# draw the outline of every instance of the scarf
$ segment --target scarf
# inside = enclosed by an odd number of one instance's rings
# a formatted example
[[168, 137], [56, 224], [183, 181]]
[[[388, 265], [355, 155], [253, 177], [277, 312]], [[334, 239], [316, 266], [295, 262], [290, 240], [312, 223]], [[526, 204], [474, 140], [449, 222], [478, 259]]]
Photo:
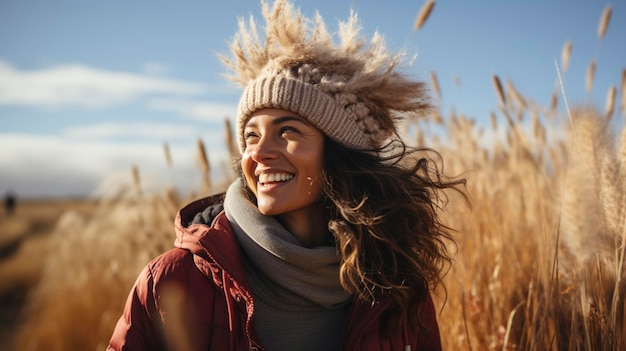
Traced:
[[304, 246], [273, 217], [261, 214], [256, 205], [246, 196], [242, 181], [238, 179], [227, 190], [224, 202], [225, 213], [247, 258], [243, 264], [249, 277], [255, 294], [263, 294], [262, 298], [269, 303], [275, 302], [279, 308], [289, 307], [316, 308], [323, 307], [329, 309], [347, 301], [351, 295], [340, 286], [339, 271], [340, 260], [335, 247], [324, 246], [309, 248]]

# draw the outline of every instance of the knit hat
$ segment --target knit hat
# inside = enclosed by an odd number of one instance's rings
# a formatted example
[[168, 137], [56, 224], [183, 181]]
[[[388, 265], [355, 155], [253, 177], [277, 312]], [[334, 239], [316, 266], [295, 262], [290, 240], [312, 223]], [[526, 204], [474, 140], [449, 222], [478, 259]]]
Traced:
[[339, 43], [334, 43], [319, 13], [314, 19], [307, 19], [286, 0], [277, 0], [272, 7], [262, 1], [262, 13], [266, 23], [265, 40], [261, 41], [255, 22], [252, 17], [247, 26], [244, 20], [239, 20], [239, 31], [230, 44], [233, 58], [221, 57], [222, 61], [232, 72], [229, 78], [244, 88], [239, 104], [236, 123], [238, 143], [242, 152], [245, 148], [243, 129], [250, 115], [259, 109], [268, 108], [278, 108], [291, 111], [305, 118], [332, 139], [350, 148], [361, 150], [371, 150], [379, 148], [391, 137], [397, 134], [397, 123], [400, 119], [416, 117], [426, 114], [430, 106], [425, 84], [411, 79], [397, 69], [404, 56], [401, 52], [395, 55], [387, 51], [382, 37], [376, 32], [368, 43], [361, 37], [356, 14], [352, 13], [348, 21], [339, 23]]

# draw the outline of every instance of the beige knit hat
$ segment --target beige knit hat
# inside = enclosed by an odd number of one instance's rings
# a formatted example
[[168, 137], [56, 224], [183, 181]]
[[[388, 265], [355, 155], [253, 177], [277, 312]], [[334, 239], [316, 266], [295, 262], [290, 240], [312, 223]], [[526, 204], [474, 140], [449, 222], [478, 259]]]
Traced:
[[254, 19], [250, 19], [248, 27], [242, 19], [239, 23], [239, 31], [231, 43], [232, 58], [220, 57], [222, 61], [232, 72], [229, 78], [245, 88], [239, 103], [237, 119], [237, 136], [242, 153], [245, 148], [243, 130], [249, 116], [257, 110], [265, 108], [279, 108], [294, 112], [308, 120], [330, 138], [350, 148], [362, 150], [378, 149], [392, 136], [397, 135], [396, 123], [400, 118], [424, 116], [430, 106], [424, 82], [414, 81], [397, 70], [403, 53], [392, 54], [387, 51], [381, 36], [376, 33], [368, 44], [359, 34], [360, 29], [356, 16], [353, 12], [348, 21], [339, 23], [339, 43], [334, 43], [318, 13], [314, 20], [305, 18], [286, 0], [277, 0], [271, 8], [266, 2], [262, 2], [262, 14], [266, 21], [265, 40], [261, 42]]

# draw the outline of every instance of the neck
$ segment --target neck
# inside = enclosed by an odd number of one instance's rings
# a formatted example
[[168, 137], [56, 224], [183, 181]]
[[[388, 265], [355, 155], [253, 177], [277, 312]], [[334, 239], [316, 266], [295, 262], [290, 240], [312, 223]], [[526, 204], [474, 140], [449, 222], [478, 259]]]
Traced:
[[324, 211], [323, 203], [319, 201], [313, 208], [309, 208], [305, 211], [292, 212], [276, 216], [277, 220], [297, 239], [306, 247], [326, 246], [330, 246], [332, 242], [332, 235], [328, 229], [328, 219]]

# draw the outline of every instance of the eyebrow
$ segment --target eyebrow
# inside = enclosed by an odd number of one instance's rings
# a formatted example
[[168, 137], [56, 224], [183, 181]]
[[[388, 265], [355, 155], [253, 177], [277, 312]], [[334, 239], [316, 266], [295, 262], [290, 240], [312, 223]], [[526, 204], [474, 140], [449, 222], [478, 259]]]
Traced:
[[[276, 125], [287, 122], [293, 121], [300, 122], [307, 125], [311, 125], [310, 124], [307, 120], [302, 117], [289, 115], [285, 115], [287, 116], [280, 116], [275, 118], [271, 123], [272, 125]], [[244, 127], [252, 127], [256, 126], [256, 123], [250, 123], [250, 119]]]

